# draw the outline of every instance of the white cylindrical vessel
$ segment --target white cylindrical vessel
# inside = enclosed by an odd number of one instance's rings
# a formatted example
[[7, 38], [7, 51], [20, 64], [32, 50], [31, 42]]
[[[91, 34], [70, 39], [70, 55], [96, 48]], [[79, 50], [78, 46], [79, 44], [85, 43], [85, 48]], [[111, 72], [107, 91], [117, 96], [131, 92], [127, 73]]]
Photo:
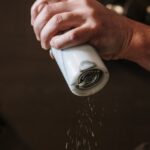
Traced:
[[82, 46], [77, 46], [66, 49], [59, 50], [54, 48], [52, 48], [50, 52], [54, 57], [66, 81], [70, 89], [75, 95], [82, 96], [89, 96], [94, 94], [101, 90], [106, 84], [108, 82], [109, 78], [109, 73], [106, 67], [96, 51], [92, 46], [88, 45], [80, 45]]

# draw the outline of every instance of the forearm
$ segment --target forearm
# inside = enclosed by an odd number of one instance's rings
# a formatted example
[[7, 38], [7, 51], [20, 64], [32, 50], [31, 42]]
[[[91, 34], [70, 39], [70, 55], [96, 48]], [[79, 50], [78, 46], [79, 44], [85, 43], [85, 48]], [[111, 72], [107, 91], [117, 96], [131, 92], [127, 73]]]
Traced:
[[131, 27], [133, 32], [132, 36], [128, 49], [126, 51], [125, 55], [125, 59], [131, 60], [131, 61], [135, 62], [146, 69], [146, 70], [150, 71], [150, 26], [145, 25], [141, 23], [135, 21], [129, 20], [129, 23]]

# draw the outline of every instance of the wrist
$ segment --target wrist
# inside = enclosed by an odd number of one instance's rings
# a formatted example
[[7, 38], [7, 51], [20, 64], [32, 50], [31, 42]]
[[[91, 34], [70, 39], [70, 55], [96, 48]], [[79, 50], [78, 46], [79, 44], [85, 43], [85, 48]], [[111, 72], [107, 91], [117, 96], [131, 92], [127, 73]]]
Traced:
[[129, 43], [127, 47], [123, 51], [123, 58], [134, 62], [138, 64], [146, 69], [150, 71], [150, 27], [141, 23], [134, 21], [129, 19], [129, 26], [130, 28], [132, 33], [130, 38], [128, 38]]

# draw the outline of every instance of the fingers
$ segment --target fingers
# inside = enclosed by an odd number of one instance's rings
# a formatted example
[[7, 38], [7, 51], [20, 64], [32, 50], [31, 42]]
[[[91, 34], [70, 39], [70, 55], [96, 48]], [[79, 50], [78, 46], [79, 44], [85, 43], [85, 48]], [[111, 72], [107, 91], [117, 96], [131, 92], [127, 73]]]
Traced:
[[34, 22], [34, 26], [33, 26], [35, 34], [38, 40], [40, 40], [40, 34], [42, 29], [47, 23], [51, 18], [52, 17], [56, 14], [67, 11], [66, 8], [66, 3], [64, 2], [59, 2], [57, 3], [51, 4], [45, 5], [45, 6], [41, 11], [40, 13], [36, 18]]
[[71, 30], [61, 35], [56, 35], [58, 36], [53, 37], [50, 43], [51, 46], [56, 48], [58, 49], [62, 49], [70, 47], [81, 44], [87, 42], [87, 41], [91, 35], [92, 33], [91, 34], [88, 27], [84, 25], [85, 26], [81, 26], [77, 28]]
[[58, 34], [63, 31], [69, 30], [69, 29], [77, 27], [82, 24], [83, 21], [82, 18], [77, 14], [69, 12], [71, 13], [66, 12], [68, 13], [64, 13], [58, 14], [52, 17], [53, 18], [49, 20], [49, 21], [44, 27], [41, 32], [40, 36], [42, 48], [47, 49], [50, 47], [50, 43], [49, 42], [54, 35]]
[[[65, 48], [83, 43], [88, 41], [88, 40], [91, 35], [91, 34], [87, 25], [86, 27], [86, 15], [82, 15], [82, 6], [79, 10], [76, 8], [80, 7], [76, 3], [71, 1], [65, 0], [54, 0], [56, 2], [47, 1], [49, 0], [38, 0], [33, 6], [31, 11], [32, 17], [31, 19], [36, 37], [37, 37], [37, 39], [41, 41], [42, 48], [47, 49], [51, 47], [49, 46], [52, 46], [56, 48]], [[68, 31], [64, 33], [60, 35], [60, 33], [65, 32], [63, 31]]]
[[[38, 14], [41, 9], [47, 2], [47, 0], [39, 0], [35, 1], [36, 2], [32, 5], [31, 10], [31, 25], [33, 25], [33, 21], [34, 22], [36, 17], [37, 17]], [[40, 10], [39, 9], [40, 6]], [[41, 5], [42, 5], [42, 6], [41, 7]]]
[[65, 0], [36, 0], [34, 4], [32, 5], [31, 10], [31, 25], [33, 25], [33, 23], [35, 20], [37, 16], [42, 9], [45, 5], [45, 4], [49, 4], [56, 3], [60, 1], [67, 1]]

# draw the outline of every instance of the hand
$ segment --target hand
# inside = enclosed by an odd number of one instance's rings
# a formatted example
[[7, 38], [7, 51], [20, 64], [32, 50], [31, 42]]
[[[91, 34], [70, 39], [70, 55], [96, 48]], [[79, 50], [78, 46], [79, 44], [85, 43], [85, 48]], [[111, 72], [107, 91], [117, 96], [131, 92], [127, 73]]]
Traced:
[[130, 43], [132, 36], [132, 28], [130, 28], [129, 23], [130, 21], [126, 18], [115, 13], [109, 10], [95, 0], [62, 0], [58, 2], [54, 2], [43, 0], [37, 0], [33, 6], [31, 13], [32, 23], [37, 39], [41, 41], [42, 48], [47, 49], [51, 46], [60, 49], [77, 45], [84, 43], [88, 43], [92, 45], [97, 49], [101, 56], [105, 59], [116, 59], [124, 57], [125, 51], [128, 47]]

